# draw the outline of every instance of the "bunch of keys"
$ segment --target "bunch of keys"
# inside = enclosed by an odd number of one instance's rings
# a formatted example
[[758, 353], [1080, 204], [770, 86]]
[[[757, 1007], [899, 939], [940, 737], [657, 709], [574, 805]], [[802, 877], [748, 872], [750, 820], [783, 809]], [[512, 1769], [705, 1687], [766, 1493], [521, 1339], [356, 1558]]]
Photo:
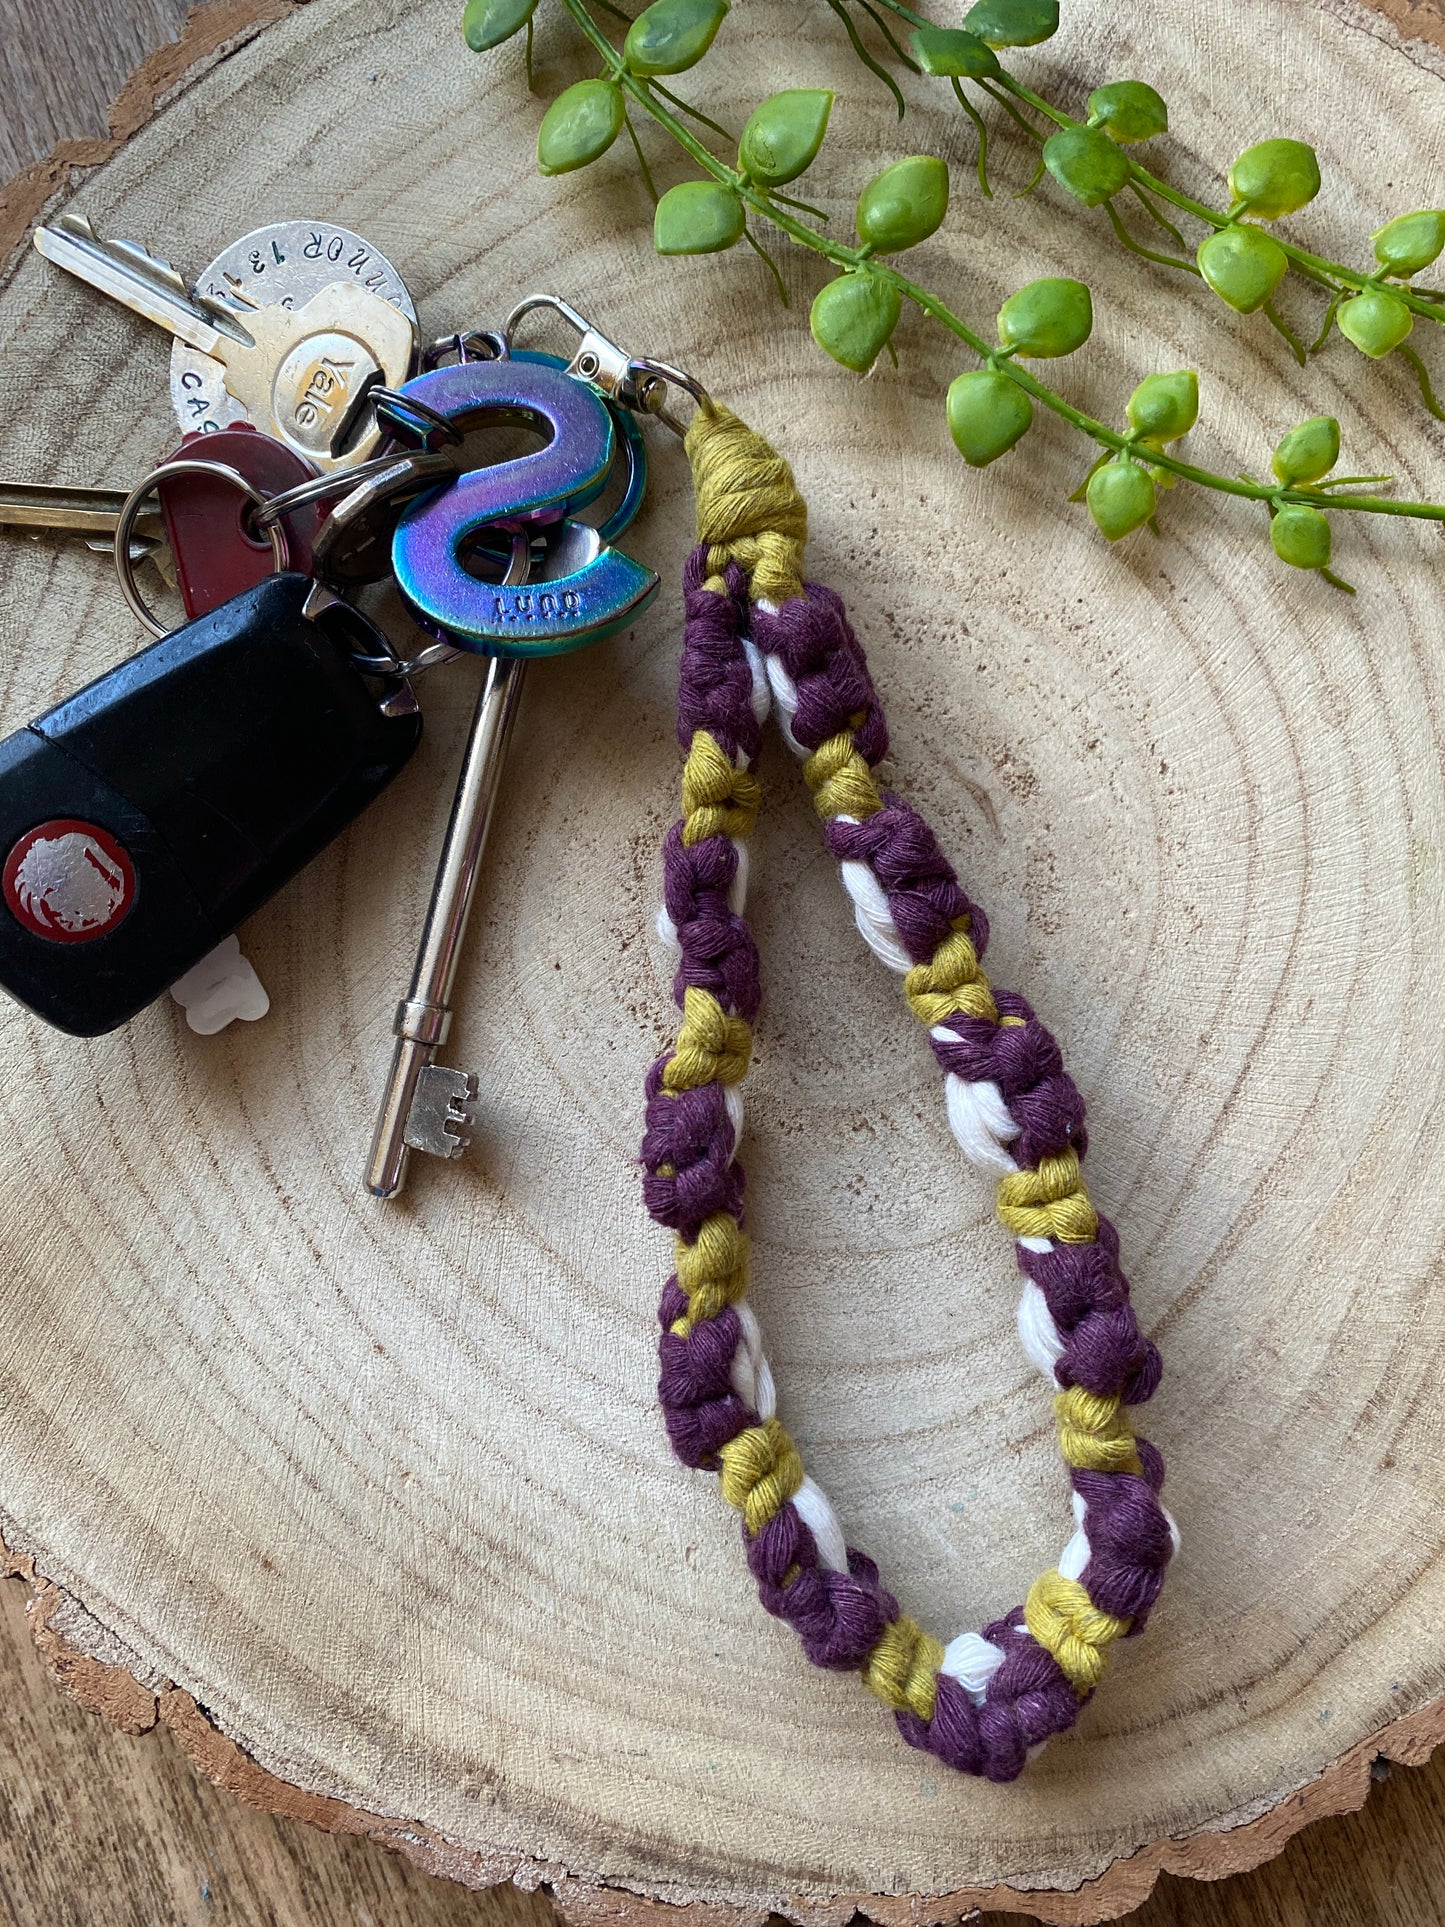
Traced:
[[[413, 311], [395, 271], [360, 238], [318, 224], [286, 223], [236, 242], [190, 290], [167, 264], [70, 220], [35, 234], [40, 251], [174, 333], [172, 396], [187, 434], [179, 449], [128, 493], [0, 487], [0, 522], [108, 536], [128, 603], [159, 640], [0, 745], [0, 985], [51, 1023], [84, 1036], [114, 1028], [167, 988], [198, 974], [243, 918], [282, 886], [383, 789], [415, 749], [422, 722], [412, 683], [426, 669], [469, 653], [487, 657], [411, 983], [394, 1017], [395, 1045], [364, 1179], [374, 1197], [401, 1191], [412, 1149], [455, 1158], [467, 1145], [479, 1080], [435, 1061], [450, 1028], [454, 982], [527, 659], [581, 647], [631, 622], [656, 590], [657, 578], [614, 545], [643, 499], [647, 458], [637, 416], [653, 413], [681, 432], [664, 404], [670, 383], [706, 398], [680, 370], [627, 355], [554, 296], [522, 301], [499, 333], [456, 334], [417, 357]], [[388, 576], [429, 641], [401, 654], [354, 598]], [[544, 433], [545, 446], [511, 459], [468, 468], [463, 435], [487, 424], [523, 422]], [[137, 587], [137, 565], [169, 555], [190, 622], [167, 635]], [[538, 307], [559, 313], [581, 337], [570, 360], [512, 346], [517, 323]], [[617, 504], [600, 524], [580, 518], [612, 483]], [[375, 284], [318, 279], [345, 261]], [[284, 275], [301, 235], [304, 273], [288, 287]], [[278, 299], [265, 302], [236, 266], [244, 262]]]

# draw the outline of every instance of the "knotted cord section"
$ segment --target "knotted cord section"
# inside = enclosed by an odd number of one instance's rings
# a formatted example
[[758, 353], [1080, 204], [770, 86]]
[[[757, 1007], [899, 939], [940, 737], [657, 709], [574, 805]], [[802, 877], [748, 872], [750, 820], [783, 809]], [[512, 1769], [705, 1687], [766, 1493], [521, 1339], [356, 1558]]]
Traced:
[[780, 600], [802, 593], [802, 557], [807, 534], [807, 511], [788, 465], [772, 447], [729, 410], [717, 405], [697, 412], [687, 434], [686, 447], [693, 470], [697, 507], [697, 537], [706, 554], [706, 587], [721, 593], [729, 565], [742, 568], [751, 596]]

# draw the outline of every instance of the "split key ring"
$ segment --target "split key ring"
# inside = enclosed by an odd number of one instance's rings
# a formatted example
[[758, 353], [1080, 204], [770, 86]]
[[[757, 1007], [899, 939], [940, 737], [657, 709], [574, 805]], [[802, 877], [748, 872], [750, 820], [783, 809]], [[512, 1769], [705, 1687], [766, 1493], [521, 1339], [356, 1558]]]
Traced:
[[[172, 631], [158, 620], [138, 588], [131, 553], [132, 536], [142, 505], [161, 481], [174, 474], [202, 474], [216, 477], [240, 491], [257, 511], [257, 522], [271, 499], [229, 464], [193, 457], [176, 457], [159, 464], [137, 484], [124, 501], [116, 524], [113, 551], [119, 585], [127, 605], [139, 621], [154, 636], [161, 639]], [[290, 554], [284, 529], [278, 519], [262, 526], [270, 544], [277, 573], [289, 568]]]

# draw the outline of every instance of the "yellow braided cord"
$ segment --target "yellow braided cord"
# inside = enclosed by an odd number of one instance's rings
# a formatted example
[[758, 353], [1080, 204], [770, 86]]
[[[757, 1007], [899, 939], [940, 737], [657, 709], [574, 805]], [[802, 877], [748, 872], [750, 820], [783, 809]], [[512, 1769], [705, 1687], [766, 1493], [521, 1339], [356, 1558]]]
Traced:
[[745, 1297], [748, 1283], [748, 1240], [735, 1219], [727, 1212], [715, 1212], [702, 1222], [696, 1240], [689, 1244], [679, 1237], [675, 1240], [674, 1262], [678, 1283], [688, 1300], [689, 1311], [671, 1327], [676, 1335], [686, 1336], [693, 1327], [716, 1316], [730, 1304], [738, 1303]]
[[883, 803], [866, 760], [856, 749], [851, 734], [843, 733], [826, 740], [803, 763], [803, 773], [819, 814], [825, 821], [835, 816], [850, 816], [862, 821], [882, 810]]
[[684, 768], [682, 786], [683, 824], [682, 840], [687, 846], [716, 835], [741, 840], [751, 834], [760, 800], [760, 784], [748, 771], [738, 769], [708, 732], [696, 730]]
[[1077, 1151], [1072, 1146], [1063, 1152], [1042, 1158], [1036, 1168], [1025, 1168], [1001, 1177], [997, 1189], [997, 1212], [1004, 1225], [1017, 1238], [1052, 1238], [1064, 1243], [1091, 1243], [1097, 1235], [1098, 1220], [1083, 1181]]
[[722, 1493], [727, 1501], [742, 1513], [748, 1533], [755, 1537], [799, 1489], [804, 1476], [801, 1458], [788, 1432], [775, 1417], [746, 1429], [720, 1448]]
[[940, 944], [928, 963], [914, 966], [904, 977], [904, 993], [916, 1017], [927, 1026], [943, 1023], [950, 1017], [959, 1014], [998, 1022], [998, 1013], [988, 979], [981, 966], [964, 917]]
[[1085, 1470], [1142, 1474], [1142, 1467], [1132, 1430], [1123, 1414], [1123, 1401], [1120, 1395], [1105, 1396], [1074, 1386], [1055, 1395], [1054, 1408], [1061, 1453], [1069, 1465]]
[[738, 562], [748, 577], [751, 597], [777, 604], [802, 593], [802, 557], [807, 534], [807, 512], [788, 465], [765, 440], [722, 406], [698, 410], [684, 442], [692, 466], [696, 496], [698, 541], [708, 546], [709, 587], [721, 588], [723, 572], [730, 562]]
[[738, 1084], [747, 1073], [751, 1048], [751, 1031], [745, 1020], [727, 1014], [712, 991], [689, 985], [684, 992], [684, 1013], [673, 1056], [667, 1061], [662, 1074], [663, 1089], [673, 1094], [717, 1081], [725, 1085]]
[[908, 1615], [901, 1615], [885, 1626], [860, 1674], [866, 1686], [896, 1711], [911, 1711], [925, 1721], [932, 1718], [935, 1703], [938, 1672], [945, 1654], [942, 1643], [921, 1629]]
[[1051, 1653], [1076, 1691], [1082, 1696], [1092, 1692], [1104, 1672], [1106, 1647], [1126, 1631], [1130, 1622], [1101, 1611], [1093, 1605], [1083, 1585], [1053, 1569], [1039, 1577], [1031, 1587], [1024, 1608], [1025, 1623], [1034, 1640]]

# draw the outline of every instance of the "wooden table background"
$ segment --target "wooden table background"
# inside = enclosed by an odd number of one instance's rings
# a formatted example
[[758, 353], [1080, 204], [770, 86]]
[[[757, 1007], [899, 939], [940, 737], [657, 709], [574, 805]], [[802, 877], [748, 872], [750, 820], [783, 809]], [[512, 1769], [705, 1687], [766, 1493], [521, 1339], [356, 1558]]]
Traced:
[[[14, 1927], [104, 1922], [110, 1927], [173, 1927], [203, 1921], [222, 1927], [267, 1923], [271, 1927], [416, 1927], [548, 1927], [555, 1913], [545, 1895], [526, 1896], [508, 1887], [480, 1896], [426, 1875], [366, 1840], [336, 1837], [247, 1808], [203, 1780], [165, 1730], [132, 1739], [79, 1709], [47, 1675], [25, 1626], [24, 1587], [0, 1584], [0, 1700], [9, 1716], [0, 1732], [0, 1919]], [[1395, 1768], [1361, 1813], [1309, 1827], [1266, 1867], [1212, 1886], [1164, 1877], [1150, 1902], [1127, 1918], [1138, 1927], [1247, 1926], [1378, 1922], [1383, 1927], [1421, 1927], [1445, 1921], [1445, 1761], [1444, 1753], [1420, 1772]], [[59, 139], [103, 136], [107, 106], [132, 68], [178, 31], [185, 0], [0, 0], [0, 183], [50, 150]], [[1375, 0], [1401, 26], [1445, 45], [1445, 10], [1433, 0]]]

